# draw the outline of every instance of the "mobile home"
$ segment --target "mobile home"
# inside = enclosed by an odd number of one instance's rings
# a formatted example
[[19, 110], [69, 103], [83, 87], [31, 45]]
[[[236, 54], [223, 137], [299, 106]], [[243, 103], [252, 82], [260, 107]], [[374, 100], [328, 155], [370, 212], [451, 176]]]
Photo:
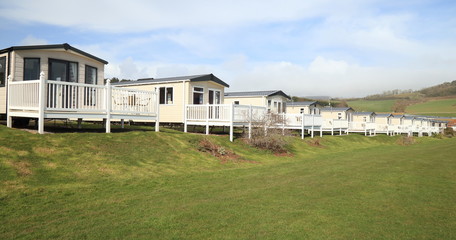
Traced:
[[235, 92], [229, 92], [225, 93], [225, 99], [224, 104], [248, 105], [259, 106], [267, 108], [268, 112], [275, 113], [285, 113], [287, 110], [287, 105], [291, 98], [281, 90], [273, 90], [269, 91], [257, 91]]

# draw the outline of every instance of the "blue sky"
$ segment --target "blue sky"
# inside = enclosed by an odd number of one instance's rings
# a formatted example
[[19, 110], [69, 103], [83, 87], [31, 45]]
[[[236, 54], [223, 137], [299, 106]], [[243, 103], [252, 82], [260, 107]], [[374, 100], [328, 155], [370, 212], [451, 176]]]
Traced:
[[294, 96], [327, 95], [334, 97], [357, 97], [394, 89], [418, 89], [456, 79], [456, 5], [454, 1], [407, 0], [403, 1], [350, 0], [342, 1], [309, 1], [297, 0], [263, 1], [258, 0], [208, 1], [197, 0], [189, 1], [106, 0], [102, 1], [17, 0], [13, 1], [0, 0], [0, 48], [21, 45], [68, 43], [108, 61], [105, 71], [106, 77], [116, 77], [132, 79], [147, 77], [160, 77], [212, 73], [231, 85], [230, 91], [281, 89]]

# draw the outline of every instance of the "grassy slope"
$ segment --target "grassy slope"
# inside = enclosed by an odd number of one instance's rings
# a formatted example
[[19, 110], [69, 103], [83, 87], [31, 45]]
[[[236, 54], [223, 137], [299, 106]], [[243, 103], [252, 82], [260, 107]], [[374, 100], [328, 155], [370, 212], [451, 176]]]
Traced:
[[454, 99], [440, 99], [432, 100], [422, 103], [409, 106], [406, 110], [407, 113], [423, 115], [441, 116], [456, 117], [456, 98], [452, 98]]
[[171, 131], [161, 132], [135, 132], [108, 134], [60, 134], [36, 135], [0, 126], [0, 141], [3, 145], [0, 154], [0, 239], [16, 238], [33, 239], [42, 238], [77, 239], [86, 238], [175, 239], [284, 239], [309, 238], [344, 239], [350, 238], [419, 239], [448, 239], [456, 237], [456, 164], [454, 160], [456, 139], [420, 138], [418, 145], [398, 146], [395, 138], [383, 136], [368, 138], [360, 136], [324, 137], [321, 141], [325, 148], [311, 147], [304, 141], [294, 139], [291, 150], [295, 157], [279, 157], [247, 147], [238, 140], [234, 144], [227, 142], [227, 136], [210, 138], [248, 159], [261, 163], [242, 163], [220, 164], [218, 160], [195, 150], [196, 143], [202, 136]]
[[353, 101], [349, 101], [347, 102], [349, 106], [353, 108], [357, 111], [364, 111], [383, 112], [390, 112], [392, 111], [392, 107], [396, 101], [397, 100], [355, 100]]

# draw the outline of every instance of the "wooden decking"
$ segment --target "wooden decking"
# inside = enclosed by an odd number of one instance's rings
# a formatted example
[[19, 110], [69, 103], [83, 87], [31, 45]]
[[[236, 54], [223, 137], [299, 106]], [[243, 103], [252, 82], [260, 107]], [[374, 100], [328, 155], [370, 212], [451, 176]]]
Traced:
[[44, 79], [44, 73], [41, 73], [39, 80], [14, 82], [9, 79], [8, 86], [7, 121], [8, 128], [12, 126], [12, 117], [19, 117], [34, 118], [38, 119], [38, 133], [44, 133], [44, 119], [75, 119], [106, 120], [106, 132], [110, 132], [110, 124], [111, 120], [120, 120], [151, 121], [156, 123], [156, 132], [159, 128], [158, 117], [159, 116], [158, 99], [156, 92], [113, 87], [109, 82], [105, 85], [98, 85], [64, 82], [48, 80]]

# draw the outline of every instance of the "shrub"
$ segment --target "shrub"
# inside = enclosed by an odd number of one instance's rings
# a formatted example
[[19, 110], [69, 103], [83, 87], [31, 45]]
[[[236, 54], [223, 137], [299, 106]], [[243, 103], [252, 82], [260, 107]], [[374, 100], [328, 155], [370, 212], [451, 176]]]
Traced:
[[456, 133], [453, 128], [449, 127], [448, 127], [444, 129], [443, 135], [446, 137], [451, 137], [449, 138], [456, 136]]
[[412, 137], [406, 136], [402, 136], [402, 137], [398, 139], [397, 143], [400, 145], [401, 145], [405, 146], [414, 144], [416, 142], [415, 138], [411, 136]]
[[270, 114], [259, 119], [252, 120], [252, 125], [251, 136], [249, 139], [246, 132], [245, 138], [247, 143], [254, 147], [262, 149], [269, 150], [275, 153], [283, 153], [287, 152], [288, 139], [287, 136], [291, 134], [288, 130], [279, 128], [283, 120], [281, 116], [276, 114]]
[[207, 152], [214, 156], [219, 157], [229, 154], [233, 154], [231, 153], [233, 152], [229, 151], [222, 146], [220, 146], [211, 141], [207, 138], [203, 138], [199, 143], [198, 148], [199, 151], [203, 152]]

